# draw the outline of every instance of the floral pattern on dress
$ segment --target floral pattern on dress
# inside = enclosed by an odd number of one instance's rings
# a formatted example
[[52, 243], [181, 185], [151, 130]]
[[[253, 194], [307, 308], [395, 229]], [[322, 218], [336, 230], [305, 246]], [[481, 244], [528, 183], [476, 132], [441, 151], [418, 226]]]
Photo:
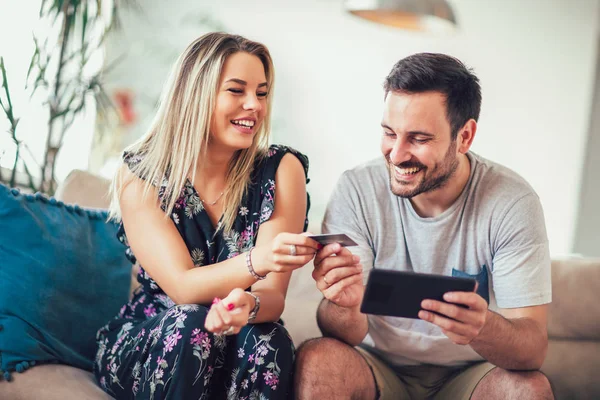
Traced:
[[[210, 304], [176, 305], [141, 266], [137, 278], [141, 285], [112, 321], [98, 331], [97, 339], [98, 347], [94, 369], [95, 376], [103, 389], [116, 398], [165, 399], [283, 399], [291, 396], [291, 379], [294, 349], [288, 333], [280, 323], [247, 324], [237, 335], [229, 336], [216, 335], [204, 330], [204, 321], [209, 310]], [[187, 246], [195, 267], [217, 263], [239, 255], [253, 246], [261, 224], [269, 220], [274, 210], [275, 173], [284, 154], [292, 153], [299, 159], [308, 173], [308, 160], [304, 155], [286, 146], [271, 146], [265, 157], [257, 160], [248, 190], [242, 201], [232, 230], [228, 234], [213, 226], [193, 185], [187, 180], [170, 217]], [[126, 247], [126, 256], [133, 263], [138, 262], [129, 246], [122, 224], [116, 236]], [[142, 160], [141, 156], [125, 153], [124, 161], [131, 167]], [[165, 177], [161, 183], [158, 194], [161, 201], [167, 181]]]

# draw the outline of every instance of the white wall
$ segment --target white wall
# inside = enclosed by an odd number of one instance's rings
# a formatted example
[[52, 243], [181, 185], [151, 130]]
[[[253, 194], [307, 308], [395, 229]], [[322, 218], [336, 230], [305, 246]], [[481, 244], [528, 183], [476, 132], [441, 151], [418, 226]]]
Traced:
[[[540, 195], [545, 211], [552, 255], [571, 252], [576, 217], [584, 148], [590, 114], [596, 52], [599, 0], [456, 0], [452, 2], [461, 27], [455, 34], [442, 36], [401, 31], [360, 20], [344, 12], [341, 0], [263, 1], [220, 0], [214, 1], [182, 0], [175, 2], [148, 0], [143, 3], [143, 13], [128, 17], [125, 32], [126, 40], [112, 41], [112, 55], [126, 52], [145, 56], [124, 62], [120, 68], [131, 68], [131, 73], [115, 78], [115, 85], [141, 87], [147, 99], [155, 97], [166, 75], [166, 64], [194, 38], [207, 30], [196, 22], [207, 12], [227, 29], [266, 43], [273, 54], [277, 74], [274, 141], [291, 145], [308, 154], [311, 162], [309, 190], [313, 201], [312, 219], [319, 219], [339, 174], [358, 163], [379, 156], [380, 122], [382, 107], [382, 80], [397, 60], [415, 52], [427, 51], [444, 52], [458, 57], [474, 69], [482, 81], [483, 103], [478, 134], [473, 149], [483, 156], [511, 167], [525, 177]], [[169, 55], [162, 54], [161, 65], [152, 65], [157, 58], [157, 48], [168, 49]], [[129, 139], [140, 134], [140, 128], [130, 132]], [[126, 48], [128, 40], [138, 40], [135, 46]], [[139, 107], [151, 109], [152, 101]]]
[[[578, 217], [574, 237], [574, 244], [573, 248], [574, 252], [587, 256], [600, 257], [600, 248], [598, 245], [600, 242], [600, 215], [598, 212], [598, 206], [600, 203], [600, 150], [600, 67], [597, 63], [596, 70], [595, 89], [589, 133], [587, 140], [585, 151], [585, 159], [582, 172], [580, 196], [578, 207]], [[600, 46], [600, 40], [597, 45]]]
[[[4, 59], [15, 117], [20, 119], [16, 131], [18, 140], [25, 142], [31, 152], [31, 156], [23, 150], [24, 156], [33, 175], [39, 177], [41, 171], [35, 166], [43, 160], [48, 130], [49, 107], [43, 103], [48, 99], [43, 89], [38, 90], [37, 95], [30, 99], [31, 86], [26, 90], [26, 76], [34, 49], [33, 32], [41, 43], [53, 32], [57, 30], [57, 26], [51, 27], [47, 21], [39, 21], [40, 0], [15, 1], [9, 0], [0, 0], [0, 54]], [[65, 142], [59, 153], [56, 165], [55, 174], [58, 181], [64, 179], [72, 169], [86, 169], [88, 164], [88, 150], [91, 145], [96, 114], [93, 103], [88, 103], [86, 108], [75, 120], [65, 137]], [[3, 112], [0, 108], [0, 166], [11, 169], [14, 161], [16, 146], [7, 131], [10, 125]], [[101, 66], [103, 60], [95, 56], [89, 66], [92, 71]], [[1, 89], [2, 100], [7, 101], [3, 89]], [[51, 71], [47, 77], [53, 76]], [[31, 79], [36, 75], [32, 73]]]

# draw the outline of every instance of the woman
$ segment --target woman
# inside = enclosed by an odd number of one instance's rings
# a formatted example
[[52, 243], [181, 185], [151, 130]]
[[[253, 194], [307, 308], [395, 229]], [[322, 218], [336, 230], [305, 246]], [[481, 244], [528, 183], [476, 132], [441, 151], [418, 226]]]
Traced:
[[127, 257], [141, 265], [138, 277], [141, 286], [115, 319], [99, 331], [95, 375], [103, 389], [117, 398], [169, 399], [230, 398], [287, 398], [290, 390], [294, 348], [289, 336], [279, 321], [291, 272], [311, 261], [319, 245], [300, 233], [306, 228], [308, 205], [306, 189], [308, 161], [305, 156], [287, 147], [268, 146], [273, 77], [272, 59], [265, 46], [238, 36], [211, 32], [193, 42], [176, 63], [156, 117], [147, 135], [124, 152], [124, 162], [113, 183], [112, 217], [123, 222], [117, 236], [127, 247]]

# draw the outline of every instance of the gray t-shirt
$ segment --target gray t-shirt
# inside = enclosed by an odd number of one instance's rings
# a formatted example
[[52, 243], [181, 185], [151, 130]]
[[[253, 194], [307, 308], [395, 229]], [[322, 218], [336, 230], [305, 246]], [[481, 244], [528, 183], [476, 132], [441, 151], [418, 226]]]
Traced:
[[[375, 268], [459, 276], [474, 276], [479, 282], [478, 293], [488, 301], [491, 310], [502, 308], [517, 308], [551, 303], [551, 275], [549, 249], [542, 208], [538, 196], [525, 180], [509, 169], [469, 152], [471, 168], [470, 177], [463, 191], [451, 207], [438, 216], [430, 218], [421, 218], [415, 211], [410, 201], [395, 195], [390, 191], [388, 170], [382, 157], [345, 172], [340, 178], [328, 205], [322, 227], [323, 233], [346, 233], [360, 245], [348, 249], [360, 256], [365, 272], [365, 284], [370, 269]], [[471, 347], [453, 344], [436, 325], [420, 320], [369, 315], [369, 331], [362, 344], [392, 365], [416, 365], [420, 364], [461, 365], [483, 359]]]

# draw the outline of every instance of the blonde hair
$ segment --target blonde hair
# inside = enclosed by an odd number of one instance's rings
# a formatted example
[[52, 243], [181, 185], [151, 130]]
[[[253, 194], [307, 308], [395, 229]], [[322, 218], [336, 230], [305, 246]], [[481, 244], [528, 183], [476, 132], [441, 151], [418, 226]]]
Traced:
[[[144, 198], [153, 185], [158, 187], [165, 182], [164, 191], [161, 195], [166, 215], [170, 215], [189, 176], [194, 179], [198, 162], [202, 163], [205, 158], [210, 135], [210, 127], [223, 65], [230, 55], [241, 52], [257, 56], [263, 64], [269, 89], [265, 117], [250, 147], [236, 152], [229, 165], [226, 177], [226, 187], [224, 195], [224, 211], [221, 227], [226, 233], [230, 232], [237, 214], [237, 209], [246, 193], [255, 161], [267, 155], [269, 141], [271, 104], [274, 77], [273, 64], [269, 51], [263, 44], [246, 39], [240, 36], [219, 32], [214, 32], [202, 36], [190, 44], [176, 62], [162, 94], [159, 108], [150, 128], [142, 138], [124, 151], [141, 155], [139, 163], [130, 165], [133, 173], [145, 179]], [[125, 183], [118, 170], [111, 186], [111, 204], [109, 210], [109, 218], [119, 222], [121, 218], [119, 200]]]

